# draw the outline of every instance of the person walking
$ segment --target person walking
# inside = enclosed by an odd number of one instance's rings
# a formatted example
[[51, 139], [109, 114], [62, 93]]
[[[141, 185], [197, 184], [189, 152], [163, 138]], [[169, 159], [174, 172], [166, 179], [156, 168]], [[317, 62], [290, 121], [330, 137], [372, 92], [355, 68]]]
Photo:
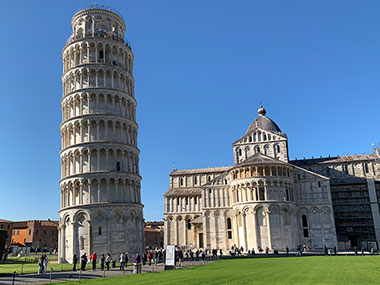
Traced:
[[147, 256], [149, 262], [149, 266], [151, 266], [153, 257], [152, 254], [152, 253], [150, 250]]
[[73, 261], [73, 271], [76, 271], [76, 267], [78, 262], [78, 258], [77, 258], [76, 254], [74, 254]]
[[104, 271], [105, 267], [105, 257], [103, 253], [100, 259], [101, 271]]
[[92, 262], [92, 271], [95, 271], [96, 270], [96, 266], [97, 256], [95, 252], [93, 252], [90, 257], [90, 258]]
[[38, 268], [38, 274], [43, 274], [44, 260], [44, 255], [41, 255], [40, 259], [39, 257]]
[[86, 253], [84, 253], [81, 257], [81, 270], [84, 271], [85, 271], [87, 262], [88, 261]]
[[110, 267], [111, 257], [110, 253], [108, 253], [106, 259], [106, 270], [109, 271]]
[[336, 257], [337, 253], [337, 249], [335, 245], [333, 249], [334, 250], [334, 254]]
[[48, 260], [47, 255], [44, 255], [44, 259], [43, 270], [43, 274], [46, 274], [48, 264]]

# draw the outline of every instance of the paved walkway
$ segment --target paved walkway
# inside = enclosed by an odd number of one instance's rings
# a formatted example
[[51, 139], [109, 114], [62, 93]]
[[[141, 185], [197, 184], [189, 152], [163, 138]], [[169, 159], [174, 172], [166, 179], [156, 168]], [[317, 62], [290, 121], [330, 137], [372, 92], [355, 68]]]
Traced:
[[[44, 275], [32, 274], [16, 275], [14, 284], [40, 284], [49, 283], [51, 277], [51, 283], [54, 283], [66, 281], [76, 281], [80, 279], [89, 279], [115, 276], [128, 275], [132, 275], [132, 266], [128, 266], [128, 268], [124, 272], [119, 270], [119, 268], [110, 269], [109, 271], [103, 271], [105, 272], [99, 270], [95, 271], [88, 270], [84, 271], [80, 275], [80, 271], [75, 271], [53, 272], [52, 274], [48, 273]], [[164, 265], [165, 264], [161, 263], [157, 265], [146, 265], [142, 267], [142, 273], [156, 272], [160, 272], [164, 270]], [[8, 276], [6, 277], [0, 277], [0, 284], [13, 284], [13, 276]], [[187, 262], [183, 262], [183, 268], [199, 265], [206, 263], [201, 261], [197, 262], [185, 261]]]

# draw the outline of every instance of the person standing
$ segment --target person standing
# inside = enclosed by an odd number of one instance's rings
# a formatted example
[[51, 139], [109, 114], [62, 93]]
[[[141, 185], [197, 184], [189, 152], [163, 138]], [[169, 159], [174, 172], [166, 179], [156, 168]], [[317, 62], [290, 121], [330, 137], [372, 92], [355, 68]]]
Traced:
[[289, 253], [289, 249], [290, 248], [286, 247], [286, 255], [290, 254]]
[[104, 264], [105, 266], [105, 257], [103, 253], [100, 259], [101, 271], [104, 271], [105, 267]]
[[110, 268], [111, 257], [110, 253], [108, 253], [106, 259], [106, 264], [107, 272]]
[[93, 252], [90, 257], [92, 264], [92, 271], [95, 271], [96, 270], [96, 266], [97, 256], [95, 252]]
[[141, 273], [141, 266], [140, 268], [141, 264], [140, 266], [141, 259], [140, 255], [137, 253], [135, 258], [134, 261], [136, 265], [137, 269], [137, 272], [135, 273]]
[[86, 253], [84, 253], [81, 257], [81, 270], [84, 271], [85, 271], [87, 262], [88, 261]]
[[153, 258], [151, 251], [149, 251], [147, 257], [149, 262], [149, 266], [151, 266], [152, 262], [152, 258]]
[[124, 257], [125, 265], [125, 269], [127, 269], [128, 261], [129, 261], [128, 252], [125, 252]]
[[125, 262], [125, 256], [123, 252], [122, 252], [119, 257], [120, 267], [120, 271], [124, 270]]
[[76, 267], [77, 265], [78, 259], [76, 255], [74, 255], [73, 260], [73, 271], [76, 271]]

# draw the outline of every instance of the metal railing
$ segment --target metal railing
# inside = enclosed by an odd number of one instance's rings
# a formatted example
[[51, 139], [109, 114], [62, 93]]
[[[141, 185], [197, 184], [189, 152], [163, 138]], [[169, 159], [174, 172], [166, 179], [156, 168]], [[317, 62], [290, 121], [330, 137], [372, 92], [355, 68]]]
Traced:
[[88, 5], [79, 10], [78, 11], [77, 13], [81, 12], [85, 10], [92, 9], [99, 9], [108, 11], [112, 12], [116, 14], [124, 20], [123, 16], [118, 11], [114, 9], [109, 6], [103, 5], [93, 4], [89, 4], [91, 5]]
[[72, 35], [67, 39], [66, 44], [66, 45], [72, 42], [83, 39], [87, 39], [92, 38], [92, 39], [96, 38], [107, 39], [112, 39], [122, 43], [132, 50], [132, 48], [128, 40], [122, 38], [115, 34], [109, 35], [103, 32], [99, 33], [99, 32], [93, 35], [91, 34], [86, 34], [85, 36], [81, 35]]

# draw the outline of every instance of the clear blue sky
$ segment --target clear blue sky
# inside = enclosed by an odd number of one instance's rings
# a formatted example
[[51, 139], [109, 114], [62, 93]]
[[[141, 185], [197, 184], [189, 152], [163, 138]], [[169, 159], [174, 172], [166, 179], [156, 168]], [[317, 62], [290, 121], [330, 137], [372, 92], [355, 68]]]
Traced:
[[[137, 118], [139, 126], [140, 169], [142, 177], [142, 196], [145, 220], [160, 220], [163, 215], [163, 195], [167, 190], [173, 161], [178, 169], [230, 165], [233, 161], [231, 144], [243, 134], [257, 115], [258, 104], [263, 103], [269, 117], [273, 119], [288, 136], [290, 158], [369, 153], [373, 142], [379, 142], [380, 54], [380, 1], [304, 1], [220, 1], [146, 1], [105, 1], [100, 4], [111, 6], [122, 14], [127, 23], [127, 37], [133, 46], [136, 87], [135, 92], [138, 103]], [[1, 99], [0, 218], [13, 220], [58, 218], [60, 165], [59, 155], [60, 145], [62, 49], [71, 32], [70, 20], [74, 13], [93, 1], [47, 1], [2, 1], [0, 57]]]

